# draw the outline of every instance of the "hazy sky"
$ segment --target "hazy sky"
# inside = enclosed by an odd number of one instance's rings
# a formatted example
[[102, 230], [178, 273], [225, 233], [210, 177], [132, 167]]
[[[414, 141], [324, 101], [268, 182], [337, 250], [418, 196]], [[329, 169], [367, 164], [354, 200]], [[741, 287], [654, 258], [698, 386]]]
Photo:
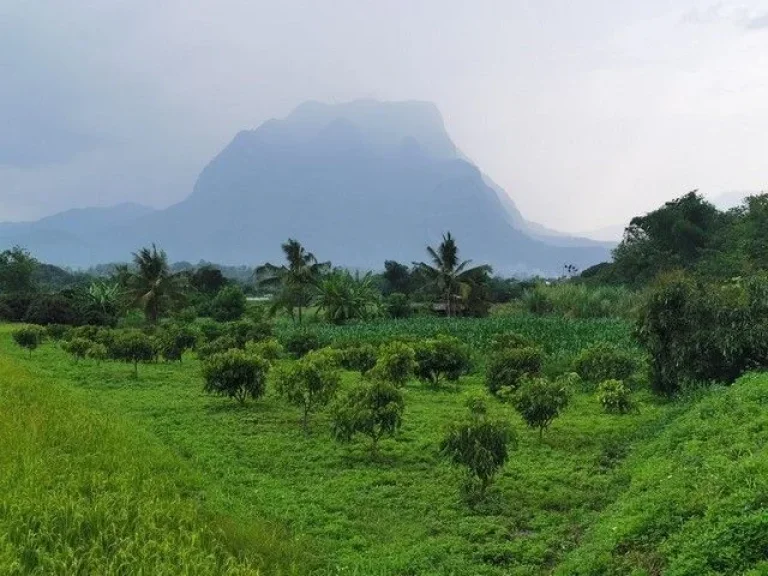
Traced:
[[131, 200], [162, 207], [186, 197], [201, 169], [240, 130], [286, 114], [305, 99], [338, 102], [364, 97], [388, 100], [414, 99], [435, 101], [456, 144], [511, 195], [527, 218], [564, 230], [579, 231], [620, 223], [694, 187], [712, 196], [734, 190], [762, 190], [768, 182], [768, 0], [736, 2], [649, 0], [499, 0], [329, 0], [325, 1], [185, 0], [0, 0], [0, 220], [32, 219], [66, 208]]

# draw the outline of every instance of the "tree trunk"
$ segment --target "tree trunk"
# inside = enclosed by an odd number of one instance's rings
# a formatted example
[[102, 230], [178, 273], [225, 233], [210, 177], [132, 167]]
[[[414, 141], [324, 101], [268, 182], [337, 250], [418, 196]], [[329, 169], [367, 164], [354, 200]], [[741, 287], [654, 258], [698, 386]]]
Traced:
[[305, 405], [304, 409], [302, 425], [303, 429], [305, 435], [309, 435], [308, 419], [309, 409], [309, 405]]

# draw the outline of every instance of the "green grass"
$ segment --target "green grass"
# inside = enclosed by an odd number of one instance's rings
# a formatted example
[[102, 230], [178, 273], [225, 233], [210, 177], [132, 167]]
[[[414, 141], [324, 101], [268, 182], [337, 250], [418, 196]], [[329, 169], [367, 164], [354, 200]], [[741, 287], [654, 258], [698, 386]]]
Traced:
[[[444, 463], [436, 449], [447, 425], [464, 414], [464, 392], [483, 390], [483, 377], [477, 372], [437, 391], [413, 381], [406, 386], [404, 426], [396, 439], [382, 441], [379, 458], [371, 458], [365, 440], [346, 446], [331, 441], [327, 413], [314, 414], [309, 438], [300, 431], [300, 412], [277, 397], [270, 386], [264, 399], [245, 405], [203, 394], [199, 363], [189, 354], [182, 364], [141, 365], [136, 380], [129, 365], [72, 360], [53, 344], [46, 344], [29, 359], [2, 328], [0, 332], [0, 365], [28, 374], [16, 393], [27, 394], [31, 384], [56, 382], [40, 392], [49, 410], [57, 410], [56, 434], [65, 436], [77, 430], [81, 412], [121, 431], [105, 445], [86, 428], [65, 452], [110, 462], [112, 473], [141, 474], [140, 497], [168, 493], [184, 502], [196, 531], [210, 528], [211, 561], [251, 562], [267, 573], [298, 562], [306, 574], [393, 575], [655, 575], [741, 574], [759, 562], [762, 499], [767, 495], [765, 463], [767, 377], [750, 377], [731, 390], [673, 403], [659, 401], [643, 390], [635, 394], [640, 410], [624, 416], [604, 414], [592, 392], [576, 392], [569, 407], [540, 440], [507, 405], [491, 401], [493, 415], [509, 419], [521, 440], [490, 492], [488, 501], [473, 509], [461, 497], [462, 472]], [[320, 325], [313, 327], [332, 340], [358, 339], [374, 341], [394, 336], [426, 337], [441, 333], [457, 335], [471, 346], [479, 365], [493, 333], [514, 330], [544, 344], [550, 369], [567, 366], [574, 354], [590, 343], [605, 339], [634, 350], [628, 323], [611, 320], [570, 320], [519, 315], [478, 320], [425, 318], [342, 327]], [[715, 545], [749, 562], [722, 564], [738, 571], [719, 570], [710, 560]], [[173, 541], [187, 532], [157, 521], [151, 524]], [[17, 552], [0, 538], [0, 568]], [[32, 487], [44, 476], [46, 464], [27, 473]], [[344, 386], [352, 385], [359, 376], [345, 372]], [[5, 438], [23, 434], [26, 426], [16, 426]], [[65, 539], [49, 528], [51, 542]], [[101, 506], [105, 513], [118, 503], [107, 501]], [[131, 471], [140, 453], [141, 472]], [[55, 509], [55, 503], [47, 500], [38, 506]], [[122, 441], [119, 457], [109, 454]], [[170, 472], [151, 463], [166, 462]]]
[[[115, 415], [101, 414], [86, 407], [83, 394], [32, 373], [25, 367], [39, 359], [22, 361], [16, 350], [13, 355], [0, 354], [0, 573], [7, 575], [38, 574], [43, 575], [216, 574], [243, 575], [295, 573], [294, 566], [302, 562], [296, 548], [282, 532], [264, 521], [240, 525], [204, 506], [205, 494], [192, 469], [142, 430]], [[9, 333], [2, 329], [3, 349], [8, 349]], [[42, 349], [39, 360], [54, 351]]]

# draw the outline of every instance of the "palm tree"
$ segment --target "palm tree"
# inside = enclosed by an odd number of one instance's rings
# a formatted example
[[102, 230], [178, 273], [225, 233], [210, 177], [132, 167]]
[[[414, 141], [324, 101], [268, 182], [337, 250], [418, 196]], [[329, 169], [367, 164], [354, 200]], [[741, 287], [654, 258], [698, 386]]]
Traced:
[[432, 260], [432, 265], [422, 262], [414, 264], [419, 272], [426, 278], [430, 285], [435, 286], [444, 298], [447, 316], [451, 318], [453, 311], [453, 301], [458, 295], [466, 299], [471, 289], [471, 277], [479, 273], [491, 273], [491, 267], [486, 265], [469, 268], [471, 260], [459, 261], [459, 250], [452, 235], [449, 232], [443, 236], [443, 240], [437, 249], [428, 246], [427, 251]]
[[318, 283], [318, 297], [317, 301], [318, 311], [323, 310], [328, 320], [335, 324], [342, 324], [348, 321], [357, 319], [364, 320], [369, 318], [378, 313], [380, 305], [380, 297], [374, 285], [372, 273], [368, 272], [361, 277], [358, 272], [354, 277], [348, 270], [335, 270], [326, 276]]
[[292, 318], [294, 309], [298, 309], [298, 322], [302, 323], [302, 310], [311, 303], [313, 293], [322, 274], [330, 268], [330, 262], [320, 263], [312, 253], [305, 250], [301, 243], [294, 239], [290, 239], [280, 246], [287, 260], [287, 265], [279, 266], [267, 263], [257, 268], [254, 273], [258, 285], [262, 287], [271, 287], [280, 288], [272, 308], [272, 313], [281, 306], [287, 309]]
[[133, 254], [133, 258], [135, 269], [127, 279], [127, 286], [134, 303], [140, 305], [144, 312], [146, 319], [152, 323], [156, 323], [163, 311], [183, 294], [182, 278], [177, 274], [171, 272], [166, 253], [159, 249], [153, 244], [150, 249], [146, 247]]

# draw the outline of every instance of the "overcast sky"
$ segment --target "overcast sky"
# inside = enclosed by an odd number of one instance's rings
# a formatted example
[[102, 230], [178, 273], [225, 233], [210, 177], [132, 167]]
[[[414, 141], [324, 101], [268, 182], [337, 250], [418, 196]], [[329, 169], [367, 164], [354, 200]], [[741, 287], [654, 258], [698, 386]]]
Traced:
[[238, 131], [284, 115], [304, 100], [339, 102], [364, 97], [391, 100], [416, 99], [436, 102], [456, 145], [507, 191], [527, 218], [569, 232], [619, 224], [695, 187], [712, 196], [736, 190], [762, 190], [768, 182], [768, 1], [573, 0], [334, 0], [322, 1], [190, 0], [0, 0], [0, 220], [32, 219], [67, 208], [132, 200], [161, 207], [185, 198], [202, 168]]

